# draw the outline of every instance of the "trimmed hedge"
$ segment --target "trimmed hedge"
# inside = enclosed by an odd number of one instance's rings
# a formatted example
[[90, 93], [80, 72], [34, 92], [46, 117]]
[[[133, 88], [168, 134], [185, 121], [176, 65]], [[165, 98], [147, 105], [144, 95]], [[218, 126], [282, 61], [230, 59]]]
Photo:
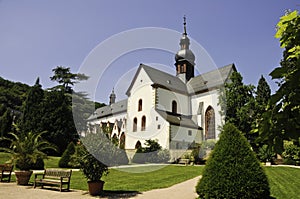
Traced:
[[59, 167], [62, 168], [68, 168], [70, 167], [69, 163], [71, 159], [71, 157], [75, 152], [75, 144], [72, 142], [70, 142], [67, 147], [63, 154], [62, 155], [61, 159], [59, 161]]
[[199, 195], [199, 198], [228, 198], [226, 199], [235, 198], [251, 199], [262, 198], [270, 198], [270, 190], [266, 174], [265, 173], [246, 139], [241, 133], [233, 124], [228, 123], [224, 125], [219, 141], [216, 144], [214, 149], [210, 155], [205, 166], [202, 177], [196, 186], [196, 190]]

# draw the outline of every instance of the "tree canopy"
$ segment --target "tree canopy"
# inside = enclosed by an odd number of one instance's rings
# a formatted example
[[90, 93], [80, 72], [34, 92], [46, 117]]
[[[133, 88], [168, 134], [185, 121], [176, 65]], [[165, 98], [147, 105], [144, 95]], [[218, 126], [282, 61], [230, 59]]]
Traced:
[[70, 67], [57, 66], [57, 67], [52, 70], [54, 73], [55, 74], [51, 77], [49, 78], [53, 81], [57, 81], [60, 85], [57, 87], [55, 88], [60, 88], [65, 90], [67, 93], [71, 93], [72, 91], [72, 87], [74, 84], [79, 82], [80, 81], [89, 79], [87, 78], [89, 77], [85, 75], [80, 73], [71, 73], [70, 68]]
[[259, 126], [260, 138], [271, 146], [273, 146], [275, 151], [279, 153], [283, 152], [283, 140], [292, 140], [299, 145], [300, 129], [300, 75], [300, 14], [296, 11], [288, 12], [283, 16], [280, 19], [277, 25], [277, 30], [275, 37], [279, 39], [281, 47], [284, 48], [283, 57], [279, 67], [275, 68], [270, 74], [273, 79], [277, 80], [279, 88], [276, 93], [272, 95], [266, 111], [263, 115]]

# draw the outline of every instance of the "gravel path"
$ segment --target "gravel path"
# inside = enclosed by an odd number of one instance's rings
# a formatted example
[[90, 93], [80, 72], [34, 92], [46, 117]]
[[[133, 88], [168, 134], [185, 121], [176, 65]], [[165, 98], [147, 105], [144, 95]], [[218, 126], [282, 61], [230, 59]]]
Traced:
[[166, 199], [170, 198], [175, 199], [194, 199], [198, 196], [195, 192], [195, 187], [200, 177], [196, 177], [196, 178], [189, 180], [179, 184], [174, 185], [171, 187], [163, 189], [158, 189], [145, 192], [141, 193], [133, 192], [121, 193], [109, 192], [105, 192], [104, 196], [100, 197], [93, 197], [89, 195], [87, 191], [73, 190], [69, 192], [60, 192], [56, 190], [52, 190], [37, 188], [35, 189], [31, 186], [17, 186], [15, 182], [9, 183], [0, 183], [0, 198], [11, 199], [16, 199], [20, 198], [31, 199], [82, 199], [105, 198], [109, 199], [114, 198], [120, 198], [153, 199]]

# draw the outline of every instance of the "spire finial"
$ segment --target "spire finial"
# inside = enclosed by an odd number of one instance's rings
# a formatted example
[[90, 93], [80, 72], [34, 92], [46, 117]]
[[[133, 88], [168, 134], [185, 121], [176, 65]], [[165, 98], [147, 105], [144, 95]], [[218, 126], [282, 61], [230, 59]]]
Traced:
[[114, 103], [115, 103], [116, 97], [116, 96], [114, 92], [114, 88], [113, 86], [112, 92], [109, 97], [110, 99], [109, 105], [110, 103], [110, 105]]
[[186, 28], [186, 18], [185, 14], [183, 18], [184, 20], [184, 24], [183, 22], [184, 28], [184, 33], [182, 34], [187, 35]]

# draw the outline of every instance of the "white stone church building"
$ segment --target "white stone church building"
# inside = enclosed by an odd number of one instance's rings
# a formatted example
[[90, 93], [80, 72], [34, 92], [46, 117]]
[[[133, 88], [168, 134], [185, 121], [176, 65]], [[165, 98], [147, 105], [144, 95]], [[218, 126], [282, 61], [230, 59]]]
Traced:
[[133, 150], [144, 145], [146, 139], [157, 139], [160, 145], [164, 148], [171, 150], [187, 149], [193, 143], [200, 143], [204, 140], [213, 139], [217, 139], [220, 133], [218, 128], [222, 123], [222, 117], [220, 114], [220, 106], [218, 105], [220, 89], [229, 78], [232, 72], [236, 70], [234, 63], [206, 73], [194, 76], [195, 57], [194, 53], [189, 49], [190, 41], [186, 32], [186, 24], [184, 21], [184, 31], [180, 40], [180, 49], [175, 56], [175, 64], [174, 71], [175, 75], [167, 73], [141, 63], [136, 72], [126, 93], [128, 97], [126, 100], [116, 101], [116, 96], [113, 90], [110, 96], [110, 104], [104, 107], [97, 109], [88, 119], [88, 125], [109, 128], [109, 138], [116, 140], [121, 148], [128, 150]]

